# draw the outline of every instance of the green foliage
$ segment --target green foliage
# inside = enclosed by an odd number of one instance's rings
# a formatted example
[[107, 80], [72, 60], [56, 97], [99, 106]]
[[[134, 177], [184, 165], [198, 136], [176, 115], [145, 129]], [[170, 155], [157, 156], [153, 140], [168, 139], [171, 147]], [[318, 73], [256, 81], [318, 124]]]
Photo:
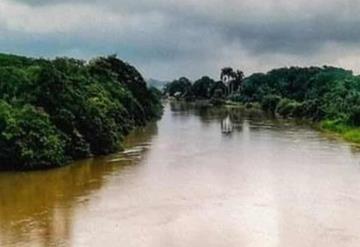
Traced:
[[235, 93], [237, 94], [233, 94], [228, 97], [229, 100], [233, 102], [243, 102], [243, 98], [241, 94], [239, 93]]
[[325, 120], [321, 122], [321, 127], [328, 130], [332, 130], [331, 131], [343, 134], [351, 129], [350, 128], [350, 127], [341, 120], [339, 119], [335, 120]]
[[152, 104], [153, 117], [159, 119], [161, 116], [163, 112], [163, 107], [160, 101], [160, 100], [162, 96], [162, 92], [158, 89], [155, 87], [150, 87], [149, 92], [150, 90], [150, 101]]
[[216, 99], [225, 98], [227, 89], [225, 85], [222, 81], [217, 81], [210, 89], [210, 93], [211, 97]]
[[264, 96], [261, 103], [261, 107], [266, 111], [268, 111], [272, 113], [275, 113], [275, 111], [281, 99], [281, 97], [277, 95], [270, 95], [272, 94]]
[[20, 56], [15, 55], [1, 54], [0, 55], [0, 67], [8, 66], [21, 67], [29, 66], [30, 65], [34, 63], [33, 59], [28, 58]]
[[194, 82], [193, 86], [192, 84], [192, 89], [191, 89], [193, 93], [196, 98], [205, 99], [211, 98], [210, 97], [210, 89], [215, 85], [215, 81], [209, 77], [207, 76], [205, 76]]
[[326, 120], [322, 121], [320, 125], [322, 129], [327, 130], [338, 133], [342, 136], [347, 140], [355, 143], [359, 143], [360, 145], [360, 128], [358, 127], [350, 126], [342, 120], [340, 119], [336, 119], [338, 120]]
[[2, 152], [0, 156], [4, 169], [31, 169], [56, 166], [63, 164], [68, 160], [86, 157], [92, 154], [107, 154], [120, 149], [123, 136], [136, 126], [145, 124], [149, 120], [160, 115], [162, 111], [159, 92], [154, 89], [148, 89], [144, 80], [136, 69], [113, 56], [97, 58], [87, 63], [83, 61], [69, 58], [58, 58], [54, 60], [39, 60], [0, 54], [0, 94], [1, 110], [0, 115], [2, 126], [0, 131]]
[[360, 80], [358, 76], [353, 76], [352, 72], [339, 68], [325, 66], [323, 67], [315, 67], [303, 68], [295, 67], [275, 69], [265, 74], [258, 73], [250, 76], [244, 80], [241, 96], [244, 102], [261, 102], [265, 110], [270, 109], [285, 117], [293, 117], [306, 118], [314, 120], [333, 119], [340, 119], [350, 125], [360, 126]]
[[302, 113], [303, 105], [300, 103], [294, 100], [287, 99], [285, 98], [286, 99], [281, 99], [277, 106], [276, 111], [281, 115], [285, 117], [301, 117]]
[[215, 105], [224, 103], [226, 99], [231, 101], [244, 103], [245, 106], [249, 106], [255, 103], [260, 104], [263, 109], [283, 117], [302, 118], [314, 121], [322, 121], [323, 128], [341, 133], [346, 139], [360, 143], [360, 76], [354, 76], [352, 72], [341, 68], [326, 66], [321, 67], [288, 67], [271, 70], [267, 73], [256, 73], [244, 78], [242, 71], [235, 71], [229, 67], [222, 68], [220, 76], [221, 80], [216, 82], [210, 78], [205, 76], [191, 84], [189, 80], [185, 78], [173, 81], [166, 86], [164, 92], [171, 96], [177, 96], [181, 98], [192, 96], [196, 99], [211, 99], [210, 102]]
[[231, 95], [238, 91], [242, 84], [244, 76], [243, 72], [239, 70], [235, 71], [230, 67], [226, 67], [221, 70], [221, 72], [220, 77], [222, 82], [226, 83], [229, 86], [228, 91], [229, 95]]
[[360, 129], [353, 129], [349, 131], [344, 134], [344, 138], [348, 141], [350, 141], [356, 143], [360, 143]]
[[[239, 70], [236, 71], [229, 67], [226, 67], [221, 70], [220, 78], [222, 79], [220, 81], [216, 81], [206, 75], [197, 80], [193, 83], [188, 79], [184, 77], [173, 81], [165, 85], [164, 90], [164, 94], [173, 97], [180, 99], [192, 100], [197, 99], [211, 99], [215, 102], [222, 102], [226, 98], [232, 100], [241, 101], [242, 97], [240, 93], [243, 82], [244, 76], [243, 72]], [[222, 99], [219, 101], [217, 100]]]
[[284, 117], [306, 118], [316, 121], [322, 121], [320, 126], [324, 129], [339, 133], [347, 140], [360, 143], [360, 80], [359, 76], [355, 76], [349, 71], [339, 68], [325, 66], [323, 67], [318, 67], [300, 68], [296, 67], [284, 68], [273, 70], [265, 74], [254, 74], [245, 79], [242, 91], [241, 91], [243, 102], [261, 102], [262, 106], [265, 110], [271, 110]]
[[242, 89], [241, 94], [244, 102], [262, 102], [264, 96], [268, 95], [269, 94], [273, 94], [271, 89], [267, 82], [268, 82], [267, 76], [265, 74], [259, 73], [255, 73], [250, 76], [244, 80]]
[[182, 97], [186, 97], [187, 95], [192, 94], [191, 88], [192, 90], [192, 85], [189, 79], [185, 78], [186, 77], [182, 77], [177, 80], [172, 81], [172, 82], [165, 85], [164, 91], [170, 96]]
[[31, 169], [48, 167], [61, 165], [65, 161], [64, 148], [64, 143], [55, 127], [50, 121], [48, 115], [39, 111], [28, 105], [20, 107], [14, 107], [1, 100], [0, 105], [0, 153], [1, 169], [10, 169], [14, 168], [19, 169]]

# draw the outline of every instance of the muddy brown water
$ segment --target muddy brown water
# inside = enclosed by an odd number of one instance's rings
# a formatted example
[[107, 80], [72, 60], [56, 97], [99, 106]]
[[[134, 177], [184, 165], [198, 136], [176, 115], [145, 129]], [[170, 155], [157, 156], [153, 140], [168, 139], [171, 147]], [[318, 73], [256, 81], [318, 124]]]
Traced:
[[[0, 172], [0, 246], [70, 246], [185, 247], [192, 246], [293, 247], [321, 246], [332, 247], [360, 247], [360, 152], [349, 144], [340, 140], [323, 135], [307, 126], [269, 118], [256, 111], [247, 111], [237, 108], [205, 109], [179, 104], [167, 104], [163, 118], [158, 122], [132, 133], [126, 140], [126, 151], [114, 155], [81, 161], [60, 169], [24, 173]], [[223, 132], [224, 120], [231, 125], [230, 131]]]

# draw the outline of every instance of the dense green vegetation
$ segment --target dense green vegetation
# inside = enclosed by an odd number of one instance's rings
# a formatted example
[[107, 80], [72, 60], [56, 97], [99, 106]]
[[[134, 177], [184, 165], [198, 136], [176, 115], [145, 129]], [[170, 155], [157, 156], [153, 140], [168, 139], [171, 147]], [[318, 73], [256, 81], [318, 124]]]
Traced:
[[182, 98], [187, 100], [202, 99], [223, 99], [227, 96], [231, 96], [239, 90], [243, 80], [243, 72], [239, 71], [240, 70], [234, 71], [231, 67], [226, 67], [222, 69], [220, 77], [221, 79], [220, 81], [216, 81], [206, 75], [192, 83], [189, 79], [183, 77], [166, 84], [163, 91], [167, 95], [171, 97]]
[[0, 169], [31, 169], [48, 168], [65, 164], [72, 160], [87, 157], [91, 155], [107, 154], [120, 149], [123, 136], [136, 126], [144, 125], [147, 121], [160, 116], [162, 109], [158, 90], [153, 88], [149, 89], [140, 73], [133, 67], [113, 56], [96, 58], [88, 62], [69, 58], [58, 58], [53, 60], [37, 59], [0, 54]]
[[[350, 71], [339, 68], [325, 66], [323, 67], [310, 67], [306, 68], [294, 67], [275, 69], [267, 73], [255, 73], [243, 79], [241, 71], [236, 73], [231, 69], [227, 68], [223, 69], [221, 75], [221, 81], [216, 82], [208, 77], [202, 77], [207, 79], [201, 79], [192, 84], [187, 79], [186, 83], [178, 83], [186, 80], [179, 80], [168, 85], [165, 89], [165, 93], [171, 96], [175, 95], [175, 92], [181, 92], [180, 95], [191, 95], [195, 98], [209, 98], [216, 97], [213, 89], [215, 84], [219, 88], [226, 87], [221, 92], [221, 97], [234, 101], [245, 103], [252, 103], [256, 102], [260, 103], [263, 109], [277, 115], [289, 118], [299, 118], [308, 119], [316, 122], [320, 122], [322, 128], [337, 132], [341, 134], [348, 140], [356, 142], [360, 142], [360, 77], [355, 75]], [[231, 76], [224, 80], [224, 73]]]
[[259, 101], [264, 109], [284, 117], [289, 117], [309, 119], [316, 122], [320, 122], [320, 126], [324, 129], [339, 133], [344, 136], [347, 140], [360, 143], [360, 77], [355, 75], [350, 71], [339, 68], [329, 67], [318, 67], [300, 68], [296, 67], [277, 69], [264, 74], [254, 74], [245, 79], [240, 92], [240, 100], [244, 102]]

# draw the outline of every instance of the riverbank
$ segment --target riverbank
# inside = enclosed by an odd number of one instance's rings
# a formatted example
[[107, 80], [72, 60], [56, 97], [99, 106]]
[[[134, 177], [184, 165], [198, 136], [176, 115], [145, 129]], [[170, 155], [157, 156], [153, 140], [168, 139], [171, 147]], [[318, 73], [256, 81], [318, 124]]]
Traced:
[[[351, 126], [343, 122], [334, 120], [323, 120], [318, 122], [314, 122], [309, 120], [300, 119], [295, 117], [293, 118], [285, 117], [275, 112], [275, 116], [287, 119], [292, 119], [296, 121], [301, 121], [301, 123], [306, 123], [312, 126], [319, 131], [325, 132], [331, 134], [336, 135], [343, 139], [356, 145], [360, 145], [360, 127]], [[244, 104], [244, 103], [229, 100], [224, 101], [224, 106], [238, 107], [242, 107], [248, 109], [263, 110], [260, 103], [257, 102]]]
[[[215, 99], [218, 104], [234, 105], [238, 104], [224, 99], [242, 102], [248, 107], [252, 107], [253, 102], [258, 102], [263, 110], [267, 111], [285, 118], [294, 119], [303, 119], [311, 121], [315, 123], [323, 126], [318, 128], [324, 131], [328, 130], [341, 135], [346, 140], [356, 143], [360, 143], [360, 135], [359, 131], [360, 127], [360, 77], [354, 74], [352, 71], [341, 68], [328, 66], [318, 67], [287, 67], [274, 69], [266, 73], [255, 73], [243, 78], [241, 71], [236, 74], [232, 68], [225, 68], [221, 71], [220, 78], [220, 82], [205, 76], [193, 82], [183, 77], [168, 84], [164, 89], [164, 94], [171, 96], [182, 97], [188, 100], [194, 100], [200, 98]], [[321, 122], [319, 121], [332, 119], [339, 120], [334, 123], [327, 121]]]
[[320, 130], [324, 131], [338, 134], [340, 136], [347, 141], [360, 145], [360, 128], [351, 126], [348, 125], [338, 121], [325, 120], [319, 123]]
[[[330, 139], [306, 125], [296, 124], [292, 121], [272, 119], [261, 112], [257, 114], [251, 110], [244, 111], [238, 107], [193, 108], [175, 104], [166, 104], [162, 119], [146, 128], [137, 129], [124, 139], [125, 152], [80, 161], [66, 167], [38, 172], [14, 172], [0, 173], [0, 247], [27, 246], [114, 246], [163, 247], [204, 246], [246, 246], [257, 247], [261, 246], [296, 247], [311, 246], [315, 242], [320, 246], [334, 247], [345, 246], [358, 246], [358, 238], [351, 236], [359, 236], [360, 223], [358, 219], [360, 202], [357, 198], [360, 187], [360, 152], [346, 142]], [[228, 116], [234, 122], [234, 130], [229, 136], [221, 133], [221, 121]]]
[[[312, 126], [316, 129], [320, 131], [329, 133], [337, 135], [345, 140], [354, 144], [360, 145], [360, 127], [351, 126], [343, 122], [334, 120], [323, 120], [319, 122], [312, 122], [309, 120], [305, 120], [306, 123], [310, 124]], [[260, 103], [251, 103], [245, 104], [238, 102], [230, 101], [226, 101], [224, 105], [231, 106], [237, 106], [247, 108], [253, 108], [261, 110], [262, 108]], [[301, 120], [303, 123], [304, 119], [293, 118], [289, 118], [297, 121]], [[279, 113], [274, 115], [283, 118], [288, 118], [281, 116]]]
[[122, 148], [124, 137], [133, 129], [161, 116], [162, 110], [160, 99], [160, 93], [157, 89], [147, 87], [146, 82], [136, 68], [114, 56], [94, 58], [87, 62], [70, 58], [58, 58], [51, 60], [22, 57], [12, 55], [0, 54], [0, 170], [30, 170], [45, 169], [63, 166], [73, 161], [93, 156], [112, 154]]
[[[307, 119], [292, 117], [285, 117], [276, 112], [272, 115], [278, 118], [291, 119], [295, 121], [303, 124], [307, 124], [311, 126], [318, 131], [325, 132], [329, 134], [336, 135], [341, 138], [353, 144], [360, 145], [360, 128], [351, 126], [348, 125], [339, 121], [324, 120], [316, 122]], [[189, 102], [182, 100], [172, 98], [168, 101], [181, 102], [187, 104], [194, 105], [197, 107], [217, 107], [221, 106], [228, 107], [238, 107], [246, 109], [256, 110], [261, 111], [265, 111], [259, 102], [243, 103], [230, 100], [222, 100], [220, 104], [213, 104], [211, 100], [206, 100], [202, 99]]]

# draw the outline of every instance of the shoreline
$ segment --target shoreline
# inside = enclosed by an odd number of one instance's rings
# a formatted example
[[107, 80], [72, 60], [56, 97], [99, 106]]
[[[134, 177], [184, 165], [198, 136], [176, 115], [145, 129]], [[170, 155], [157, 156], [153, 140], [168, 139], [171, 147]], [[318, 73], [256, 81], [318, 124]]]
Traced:
[[360, 127], [349, 126], [349, 125], [337, 121], [329, 120], [324, 120], [320, 122], [319, 121], [318, 125], [319, 130], [324, 131], [322, 132], [334, 134], [338, 136], [344, 140], [353, 144], [357, 146], [360, 146]]
[[[342, 139], [347, 142], [360, 147], [360, 127], [356, 127], [337, 121], [332, 120], [312, 121], [306, 119], [294, 118], [285, 118], [277, 114], [276, 115], [277, 118], [290, 119], [298, 122], [301, 121], [301, 122], [309, 125], [313, 128], [321, 132], [334, 135], [335, 136]], [[246, 104], [229, 100], [224, 100], [221, 106], [226, 107], [242, 107], [246, 109], [254, 109], [264, 111], [258, 102], [246, 103]], [[185, 100], [171, 99], [167, 99], [170, 101], [181, 102], [193, 104], [201, 106], [215, 107], [219, 105], [212, 104], [210, 99], [193, 100], [188, 102]]]

